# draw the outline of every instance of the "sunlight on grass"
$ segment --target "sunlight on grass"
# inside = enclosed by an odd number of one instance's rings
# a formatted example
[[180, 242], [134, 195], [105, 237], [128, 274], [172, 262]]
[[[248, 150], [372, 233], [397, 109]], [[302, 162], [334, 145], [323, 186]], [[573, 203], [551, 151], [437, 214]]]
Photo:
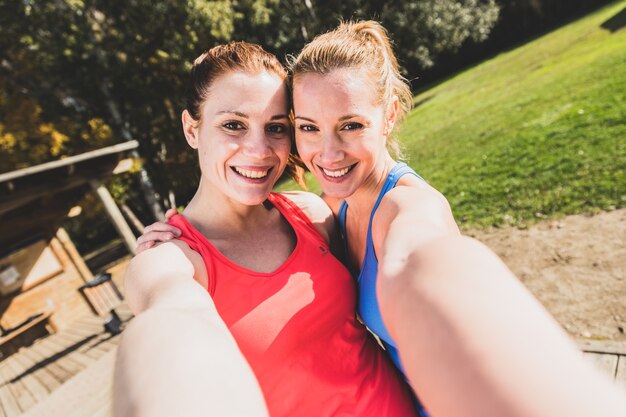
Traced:
[[428, 96], [432, 98], [413, 111], [402, 133], [411, 165], [417, 169], [448, 197], [458, 220], [474, 225], [526, 224], [536, 218], [620, 207], [625, 206], [626, 126], [626, 31], [610, 32], [601, 28], [601, 24], [626, 6], [622, 1], [523, 46], [487, 61], [417, 96], [416, 103]]

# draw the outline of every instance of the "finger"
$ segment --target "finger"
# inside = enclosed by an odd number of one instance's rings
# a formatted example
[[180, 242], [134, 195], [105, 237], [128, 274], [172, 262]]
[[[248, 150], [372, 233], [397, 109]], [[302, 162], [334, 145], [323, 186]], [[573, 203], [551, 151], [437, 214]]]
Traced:
[[140, 244], [138, 243], [135, 250], [136, 254], [138, 254], [154, 246], [156, 242], [150, 241], [149, 242], [145, 242]]
[[178, 213], [176, 209], [175, 208], [171, 208], [167, 210], [165, 214], [166, 219], [168, 219], [168, 220], [173, 216]]
[[158, 232], [154, 231], [143, 235], [137, 241], [142, 243], [152, 242], [163, 242], [171, 240], [176, 236], [171, 232]]
[[157, 232], [165, 232], [172, 233], [173, 236], [179, 237], [181, 234], [181, 230], [178, 228], [172, 225], [167, 223], [158, 222], [153, 224], [154, 227], [153, 227], [152, 231]]
[[177, 228], [167, 223], [163, 222], [156, 222], [144, 228], [144, 235], [148, 233], [155, 232], [169, 232], [175, 235], [180, 235], [180, 230]]
[[148, 241], [150, 241], [150, 239], [146, 239], [146, 234], [143, 234], [137, 238], [137, 246], [138, 246], [147, 242]]

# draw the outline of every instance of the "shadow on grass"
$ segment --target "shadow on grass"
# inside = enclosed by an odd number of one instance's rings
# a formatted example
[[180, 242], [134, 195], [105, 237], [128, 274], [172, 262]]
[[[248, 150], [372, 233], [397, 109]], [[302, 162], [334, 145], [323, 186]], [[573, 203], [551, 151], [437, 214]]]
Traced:
[[415, 101], [413, 105], [413, 109], [415, 109], [433, 99], [436, 96], [431, 94], [431, 95], [425, 97], [418, 101]]
[[613, 33], [621, 29], [626, 26], [626, 7], [619, 12], [601, 24], [601, 27]]

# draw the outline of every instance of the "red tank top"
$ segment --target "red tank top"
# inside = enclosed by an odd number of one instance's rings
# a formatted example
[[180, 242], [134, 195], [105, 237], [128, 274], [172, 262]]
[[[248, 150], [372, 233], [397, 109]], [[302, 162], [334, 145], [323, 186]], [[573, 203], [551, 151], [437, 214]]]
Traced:
[[231, 262], [181, 216], [176, 214], [169, 222], [182, 230], [180, 239], [201, 255], [207, 268], [209, 280], [208, 290], [220, 315], [230, 330], [256, 376], [265, 398], [271, 417], [296, 416], [300, 417], [351, 416], [393, 417], [416, 416], [409, 389], [379, 346], [355, 316], [356, 292], [355, 284], [349, 272], [330, 252], [326, 242], [303, 212], [289, 199], [273, 192], [268, 198], [290, 224], [297, 238], [296, 247], [286, 261], [274, 272], [266, 273], [252, 271]]

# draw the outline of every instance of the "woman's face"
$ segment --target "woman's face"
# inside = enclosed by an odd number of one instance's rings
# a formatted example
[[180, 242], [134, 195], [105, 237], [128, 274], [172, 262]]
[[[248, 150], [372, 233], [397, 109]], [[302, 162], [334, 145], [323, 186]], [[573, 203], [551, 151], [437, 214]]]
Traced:
[[183, 113], [183, 122], [185, 135], [190, 145], [198, 150], [203, 183], [206, 182], [212, 193], [218, 191], [225, 196], [243, 204], [252, 205], [260, 204], [265, 200], [285, 168], [291, 148], [290, 125], [288, 114], [288, 99], [286, 86], [282, 79], [276, 75], [265, 72], [254, 74], [239, 72], [230, 72], [215, 79], [211, 86], [208, 96], [201, 108], [201, 123], [194, 123], [187, 111]]
[[389, 155], [385, 145], [389, 121], [384, 106], [379, 104], [372, 87], [365, 75], [353, 69], [339, 69], [326, 74], [307, 73], [297, 76], [294, 82], [294, 104], [296, 143], [300, 157], [317, 179], [326, 195], [337, 198], [347, 198], [360, 188], [371, 182], [375, 184], [383, 174], [385, 163]]

